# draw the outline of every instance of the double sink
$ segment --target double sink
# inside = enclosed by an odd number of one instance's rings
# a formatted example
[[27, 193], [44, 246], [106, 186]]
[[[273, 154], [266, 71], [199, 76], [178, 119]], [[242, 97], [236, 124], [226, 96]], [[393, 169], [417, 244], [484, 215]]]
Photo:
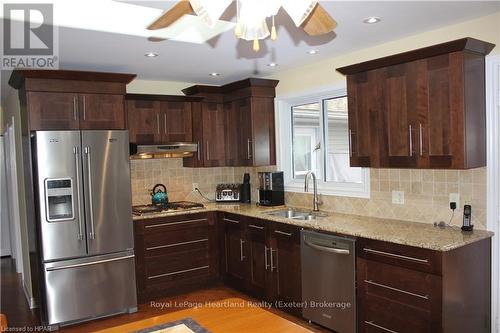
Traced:
[[294, 209], [283, 209], [285, 210], [280, 210], [267, 213], [265, 214], [267, 215], [280, 217], [297, 220], [311, 221], [315, 221], [316, 219], [328, 216], [327, 214], [320, 212], [313, 212], [304, 210]]

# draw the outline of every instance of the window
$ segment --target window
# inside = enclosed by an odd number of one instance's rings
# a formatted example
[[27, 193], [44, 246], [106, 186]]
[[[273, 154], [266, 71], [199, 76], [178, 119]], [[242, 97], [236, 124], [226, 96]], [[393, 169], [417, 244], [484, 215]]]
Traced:
[[[321, 193], [328, 194], [361, 197], [369, 197], [369, 173], [367, 169], [349, 167], [349, 152], [347, 100], [345, 90], [325, 95], [296, 98], [279, 102], [280, 155], [280, 167], [285, 173], [287, 191], [303, 192], [305, 174], [309, 171], [313, 171], [316, 175]], [[291, 145], [286, 144], [291, 141]]]

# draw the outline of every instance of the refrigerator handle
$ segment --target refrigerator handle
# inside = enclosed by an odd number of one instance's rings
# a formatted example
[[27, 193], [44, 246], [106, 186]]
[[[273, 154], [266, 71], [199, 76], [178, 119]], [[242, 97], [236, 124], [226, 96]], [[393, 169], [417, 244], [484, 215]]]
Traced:
[[81, 205], [80, 190], [81, 192], [80, 185], [80, 173], [79, 166], [80, 162], [79, 155], [79, 151], [78, 147], [73, 147], [73, 151], [75, 156], [76, 180], [76, 187], [78, 207], [78, 219], [79, 229], [78, 240], [83, 240], [83, 228], [82, 224], [83, 222]]
[[85, 153], [87, 157], [87, 161], [88, 181], [88, 186], [89, 204], [89, 208], [90, 222], [91, 230], [89, 235], [91, 239], [95, 239], [96, 234], [95, 233], [94, 219], [92, 193], [92, 182], [91, 161], [91, 153], [90, 146], [89, 148], [88, 146], [84, 148]]

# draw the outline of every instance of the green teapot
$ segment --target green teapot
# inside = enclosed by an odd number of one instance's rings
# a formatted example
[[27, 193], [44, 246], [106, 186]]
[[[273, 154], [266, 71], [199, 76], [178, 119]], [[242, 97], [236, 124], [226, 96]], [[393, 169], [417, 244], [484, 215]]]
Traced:
[[151, 196], [152, 204], [155, 205], [167, 205], [168, 203], [168, 198], [166, 186], [162, 184], [156, 184], [151, 191]]

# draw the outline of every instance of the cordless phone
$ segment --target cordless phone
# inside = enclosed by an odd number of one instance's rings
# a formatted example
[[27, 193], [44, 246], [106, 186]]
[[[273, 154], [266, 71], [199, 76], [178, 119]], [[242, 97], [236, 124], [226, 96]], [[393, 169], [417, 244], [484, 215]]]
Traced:
[[463, 225], [461, 229], [464, 231], [471, 231], [473, 230], [473, 226], [471, 223], [471, 205], [464, 205], [463, 218]]

